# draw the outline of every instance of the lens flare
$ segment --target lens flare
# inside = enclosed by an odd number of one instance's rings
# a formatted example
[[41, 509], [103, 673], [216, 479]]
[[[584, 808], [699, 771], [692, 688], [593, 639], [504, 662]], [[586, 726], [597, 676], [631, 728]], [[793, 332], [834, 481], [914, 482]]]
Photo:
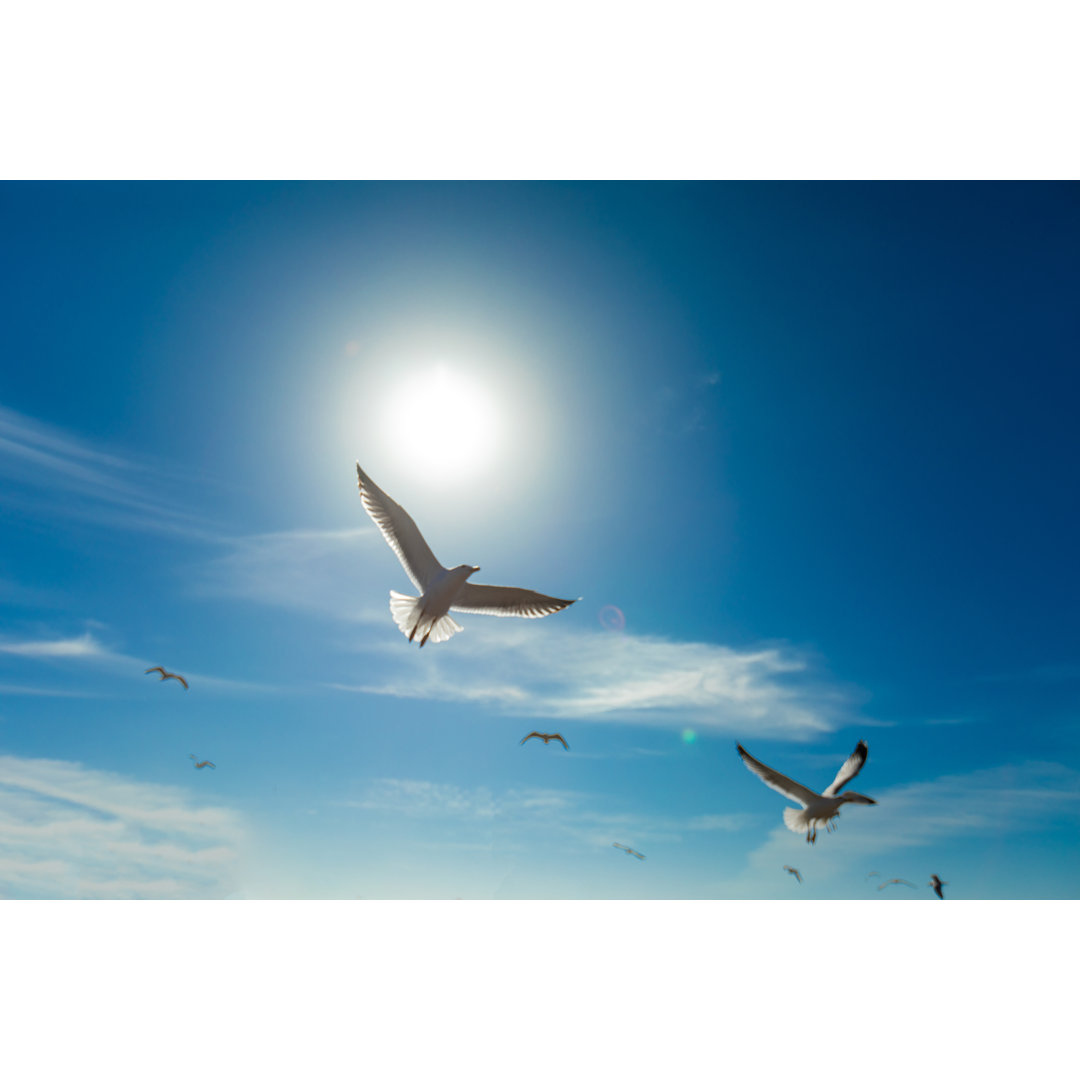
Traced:
[[687, 728], [682, 731], [681, 736], [683, 742], [688, 745], [694, 743], [697, 737], [696, 733], [693, 729]]
[[625, 629], [626, 621], [625, 616], [621, 609], [614, 605], [606, 605], [599, 610], [598, 618], [601, 625], [606, 629], [614, 631], [621, 631]]

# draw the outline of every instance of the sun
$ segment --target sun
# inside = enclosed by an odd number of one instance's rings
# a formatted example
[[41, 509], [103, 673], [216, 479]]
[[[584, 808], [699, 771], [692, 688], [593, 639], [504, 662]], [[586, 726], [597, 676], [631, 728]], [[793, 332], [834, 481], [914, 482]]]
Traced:
[[445, 363], [415, 374], [399, 386], [390, 397], [384, 417], [383, 436], [396, 455], [412, 468], [431, 478], [472, 477], [485, 471], [492, 465], [499, 435], [498, 411], [490, 395], [482, 385]]

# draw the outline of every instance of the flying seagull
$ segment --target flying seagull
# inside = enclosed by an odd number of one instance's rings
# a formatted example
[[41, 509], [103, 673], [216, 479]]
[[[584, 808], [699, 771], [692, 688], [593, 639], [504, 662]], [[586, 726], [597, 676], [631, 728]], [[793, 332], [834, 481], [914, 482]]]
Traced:
[[943, 886], [950, 883], [941, 880], [937, 874], [932, 874], [931, 881], [927, 883], [928, 886], [932, 886], [936, 894], [939, 898], [944, 899], [943, 890]]
[[795, 877], [800, 884], [802, 881], [801, 876], [798, 870], [789, 866], [785, 865], [783, 869]]
[[438, 562], [412, 519], [405, 510], [382, 491], [363, 471], [357, 462], [358, 486], [364, 508], [380, 530], [421, 595], [417, 598], [390, 591], [390, 609], [395, 622], [411, 643], [420, 632], [420, 647], [430, 638], [435, 643], [445, 641], [463, 629], [449, 614], [450, 610], [467, 613], [538, 618], [560, 611], [576, 601], [556, 598], [520, 588], [472, 584], [467, 579], [481, 568], [464, 564], [448, 570]]
[[198, 761], [195, 755], [189, 754], [189, 758], [191, 758], [195, 764], [195, 769], [203, 769], [204, 767], [217, 768], [210, 760]]
[[644, 860], [646, 857], [638, 852], [624, 845], [613, 843], [612, 846], [620, 849], [631, 855], [635, 856], [640, 860]]
[[168, 678], [172, 678], [177, 680], [184, 686], [185, 690], [189, 689], [187, 681], [184, 677], [167, 671], [162, 666], [157, 666], [146, 670], [146, 674], [156, 671], [161, 673], [161, 677], [159, 681], [163, 681]]
[[801, 833], [805, 828], [807, 843], [815, 844], [818, 824], [825, 824], [827, 832], [836, 827], [832, 819], [839, 815], [840, 806], [847, 802], [876, 805], [876, 801], [866, 796], [850, 791], [839, 794], [841, 788], [857, 775], [867, 759], [868, 747], [864, 740], [860, 740], [852, 754], [842, 766], [831, 784], [819, 795], [755, 759], [738, 743], [737, 750], [745, 765], [769, 787], [801, 805], [802, 809], [786, 808], [783, 813], [784, 824], [792, 831]]
[[562, 735], [557, 733], [553, 734], [545, 734], [535, 731], [533, 731], [522, 739], [519, 745], [523, 745], [525, 741], [533, 737], [537, 737], [543, 740], [546, 746], [553, 739], [561, 742], [566, 750], [568, 750], [568, 745]]
[[910, 887], [915, 888], [913, 884], [903, 879], [894, 878], [887, 881], [878, 886], [878, 892], [891, 885], [896, 884], [902, 884]]
[[880, 872], [873, 871], [866, 874], [866, 880], [873, 876], [880, 876]]

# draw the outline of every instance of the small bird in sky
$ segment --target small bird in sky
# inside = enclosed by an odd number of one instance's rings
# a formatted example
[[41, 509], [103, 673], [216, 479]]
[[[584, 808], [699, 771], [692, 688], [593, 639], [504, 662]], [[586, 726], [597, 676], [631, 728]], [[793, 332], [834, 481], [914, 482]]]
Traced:
[[577, 601], [556, 598], [521, 588], [472, 584], [467, 579], [481, 568], [464, 564], [448, 570], [438, 562], [412, 519], [403, 508], [383, 492], [363, 471], [357, 462], [358, 486], [364, 508], [377, 526], [421, 595], [413, 598], [390, 590], [390, 609], [395, 622], [411, 643], [419, 632], [421, 648], [429, 639], [436, 643], [445, 641], [464, 628], [449, 615], [450, 611], [501, 616], [539, 618], [562, 610]]
[[629, 854], [634, 856], [641, 860], [647, 858], [642, 854], [624, 845], [613, 843], [613, 846], [622, 850]]
[[906, 885], [912, 888], [916, 888], [912, 883], [902, 879], [894, 878], [885, 882], [878, 886], [878, 892], [893, 884], [901, 884]]
[[864, 740], [860, 740], [854, 751], [841, 767], [831, 784], [819, 795], [755, 759], [738, 743], [737, 750], [745, 765], [769, 787], [801, 805], [803, 809], [786, 808], [783, 813], [784, 824], [792, 831], [801, 833], [805, 828], [807, 843], [815, 844], [818, 825], [824, 823], [828, 832], [835, 828], [834, 818], [838, 816], [840, 808], [845, 802], [876, 805], [876, 801], [866, 796], [850, 791], [839, 794], [840, 790], [861, 770], [867, 758], [869, 748]]
[[215, 764], [208, 760], [198, 761], [195, 755], [189, 754], [189, 758], [191, 758], [195, 764], [195, 769], [202, 769], [205, 767], [216, 768]]
[[866, 880], [869, 880], [870, 877], [876, 876], [880, 876], [880, 873], [876, 871], [871, 871], [866, 876]]
[[557, 740], [561, 742], [566, 750], [568, 750], [568, 745], [562, 735], [557, 733], [553, 734], [544, 734], [537, 731], [533, 731], [523, 738], [519, 745], [523, 745], [525, 741], [533, 737], [541, 738], [546, 745], [552, 740]]
[[800, 873], [797, 869], [786, 865], [782, 868], [795, 877], [801, 885], [802, 879]]
[[932, 886], [936, 894], [939, 898], [944, 899], [943, 890], [943, 886], [948, 885], [949, 883], [941, 880], [937, 874], [932, 874], [931, 881], [927, 883], [929, 887]]
[[168, 678], [176, 679], [184, 686], [185, 690], [189, 688], [186, 679], [182, 676], [174, 673], [168, 672], [161, 666], [157, 666], [146, 670], [144, 673], [161, 672], [161, 677], [159, 681], [163, 681]]

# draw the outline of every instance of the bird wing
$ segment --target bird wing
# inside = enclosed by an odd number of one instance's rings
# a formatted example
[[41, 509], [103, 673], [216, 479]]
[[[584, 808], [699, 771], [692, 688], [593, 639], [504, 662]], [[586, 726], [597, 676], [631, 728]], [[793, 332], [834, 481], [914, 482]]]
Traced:
[[612, 846], [628, 852], [631, 850], [627, 846], [616, 843], [613, 843]]
[[165, 670], [160, 666], [156, 666], [148, 669], [143, 673], [161, 672], [163, 677], [166, 675]]
[[745, 765], [763, 781], [767, 786], [806, 807], [818, 799], [818, 795], [775, 770], [763, 764], [747, 752], [741, 745], [737, 744], [737, 750]]
[[402, 507], [383, 492], [363, 471], [357, 462], [358, 486], [364, 508], [381, 532], [415, 586], [423, 593], [432, 579], [444, 570], [430, 549], [412, 518]]
[[538, 732], [535, 731], [530, 733], [522, 739], [519, 745], [523, 744], [528, 739], [534, 737], [544, 737]]
[[644, 855], [638, 852], [631, 849], [630, 853], [642, 860], [646, 858]]
[[853, 752], [841, 767], [833, 781], [822, 793], [825, 797], [834, 797], [852, 779], [856, 776], [865, 763], [868, 753], [868, 747], [865, 740], [860, 740]]
[[185, 678], [177, 674], [169, 673], [163, 677], [168, 678], [172, 678], [177, 680], [183, 685], [185, 689], [189, 689], [188, 684]]
[[557, 734], [553, 736], [551, 736], [561, 742], [564, 746], [564, 749], [568, 749], [568, 745], [564, 738], [561, 734]]
[[562, 610], [577, 601], [556, 598], [522, 588], [483, 585], [465, 582], [451, 606], [452, 611], [499, 616], [516, 616], [528, 618], [539, 618]]

